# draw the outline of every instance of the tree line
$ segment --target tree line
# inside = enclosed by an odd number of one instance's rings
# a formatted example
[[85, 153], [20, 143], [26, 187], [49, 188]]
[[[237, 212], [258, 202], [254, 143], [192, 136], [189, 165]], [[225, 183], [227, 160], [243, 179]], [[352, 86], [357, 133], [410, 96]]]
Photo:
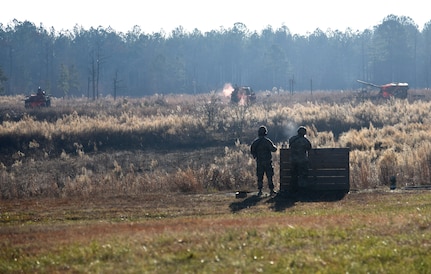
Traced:
[[236, 23], [231, 27], [202, 33], [198, 28], [188, 33], [180, 26], [168, 34], [162, 31], [149, 34], [141, 31], [140, 27], [136, 26], [126, 33], [118, 32], [111, 28], [91, 28], [86, 30], [76, 25], [73, 29], [59, 32], [53, 28], [47, 29], [42, 25], [38, 26], [28, 21], [21, 22], [16, 20], [7, 25], [0, 24], [0, 95], [28, 94], [35, 91], [39, 85], [50, 94], [57, 97], [84, 96], [95, 99], [101, 96], [143, 96], [152, 94], [201, 93], [222, 89], [225, 83], [250, 86], [255, 90], [287, 90], [291, 91], [360, 89], [359, 79], [378, 84], [393, 82], [407, 82], [413, 88], [429, 88], [431, 79], [431, 20], [420, 30], [411, 17], [388, 15], [375, 27], [361, 31], [316, 30], [305, 35], [292, 34], [287, 26], [275, 28], [269, 26], [261, 31], [251, 31], [242, 23]]

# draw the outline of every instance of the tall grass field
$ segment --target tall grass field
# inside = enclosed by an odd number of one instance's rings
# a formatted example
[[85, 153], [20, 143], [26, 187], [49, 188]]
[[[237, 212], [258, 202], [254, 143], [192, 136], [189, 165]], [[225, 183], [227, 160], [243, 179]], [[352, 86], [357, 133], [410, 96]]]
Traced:
[[[240, 189], [255, 189], [255, 164], [249, 152], [249, 145], [256, 136], [259, 125], [267, 125], [270, 137], [280, 149], [295, 132], [299, 125], [305, 125], [314, 148], [341, 147], [350, 147], [350, 181], [352, 189], [374, 189], [388, 186], [391, 177], [395, 176], [398, 187], [430, 185], [431, 147], [431, 106], [428, 91], [424, 90], [420, 99], [363, 100], [354, 92], [329, 92], [299, 93], [275, 92], [259, 93], [256, 102], [250, 105], [231, 104], [229, 99], [215, 92], [202, 95], [158, 95], [142, 98], [106, 98], [94, 101], [83, 98], [67, 99], [53, 99], [51, 108], [25, 109], [21, 97], [0, 97], [0, 199], [30, 197], [68, 197], [77, 196], [92, 197], [100, 195], [148, 193], [169, 191], [187, 193], [201, 193]], [[274, 162], [277, 172], [279, 155], [274, 153]]]

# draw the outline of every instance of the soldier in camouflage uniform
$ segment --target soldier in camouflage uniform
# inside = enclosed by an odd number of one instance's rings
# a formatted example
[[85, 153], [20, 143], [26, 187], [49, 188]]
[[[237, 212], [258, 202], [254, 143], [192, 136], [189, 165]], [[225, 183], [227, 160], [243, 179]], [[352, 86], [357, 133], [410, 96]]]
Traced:
[[273, 179], [274, 171], [272, 159], [272, 152], [278, 151], [276, 147], [270, 139], [266, 137], [268, 131], [265, 126], [261, 126], [258, 130], [258, 138], [255, 139], [251, 145], [251, 153], [256, 161], [257, 166], [256, 168], [256, 172], [258, 184], [258, 196], [260, 197], [262, 194], [263, 182], [264, 175], [265, 173], [268, 181], [268, 186], [270, 190], [270, 196], [275, 195]]
[[297, 129], [297, 135], [293, 136], [289, 139], [289, 147], [291, 151], [290, 153], [291, 169], [292, 180], [290, 186], [292, 192], [298, 192], [298, 186], [304, 186], [307, 184], [308, 174], [308, 152], [312, 147], [310, 142], [306, 136], [306, 128], [302, 126]]

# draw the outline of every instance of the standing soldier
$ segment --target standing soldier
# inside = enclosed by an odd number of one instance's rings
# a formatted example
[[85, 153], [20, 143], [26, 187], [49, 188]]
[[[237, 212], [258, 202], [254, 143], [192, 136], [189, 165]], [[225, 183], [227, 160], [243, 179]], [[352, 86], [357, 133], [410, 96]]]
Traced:
[[289, 147], [291, 151], [290, 153], [291, 169], [292, 180], [291, 181], [291, 192], [298, 192], [298, 185], [303, 187], [307, 183], [308, 175], [308, 152], [312, 147], [310, 142], [306, 136], [306, 127], [300, 126], [297, 131], [298, 135], [292, 136], [289, 140]]
[[276, 152], [277, 148], [270, 139], [266, 137], [268, 132], [266, 126], [261, 126], [258, 130], [258, 138], [255, 139], [251, 145], [251, 153], [256, 161], [256, 172], [258, 184], [258, 197], [262, 196], [263, 180], [265, 173], [267, 178], [271, 196], [277, 194], [274, 190], [274, 185], [273, 181], [274, 171], [272, 160], [272, 152]]

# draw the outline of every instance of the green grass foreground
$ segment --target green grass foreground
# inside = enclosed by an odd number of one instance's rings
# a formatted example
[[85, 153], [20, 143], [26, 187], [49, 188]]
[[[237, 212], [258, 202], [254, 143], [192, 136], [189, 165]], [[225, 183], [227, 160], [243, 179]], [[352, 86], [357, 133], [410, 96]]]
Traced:
[[193, 195], [159, 194], [136, 197], [122, 197], [79, 200], [63, 199], [36, 199], [0, 201], [0, 273], [431, 273], [431, 191], [391, 191], [352, 193], [338, 201], [314, 201], [273, 198], [260, 199], [250, 196], [241, 200], [230, 194], [205, 194]]

